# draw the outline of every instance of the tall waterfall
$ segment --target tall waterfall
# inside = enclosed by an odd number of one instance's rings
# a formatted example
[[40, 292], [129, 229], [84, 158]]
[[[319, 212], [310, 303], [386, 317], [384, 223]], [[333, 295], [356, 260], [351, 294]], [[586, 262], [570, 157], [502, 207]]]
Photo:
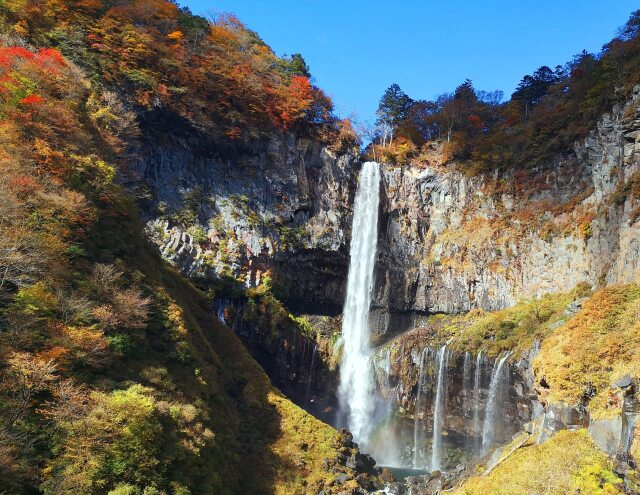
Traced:
[[437, 386], [434, 406], [433, 425], [433, 437], [432, 452], [431, 471], [441, 470], [442, 458], [442, 425], [444, 409], [446, 401], [446, 389], [447, 381], [445, 377], [448, 363], [448, 357], [447, 346], [443, 345], [438, 352], [438, 367]]
[[505, 377], [504, 369], [504, 364], [511, 354], [511, 352], [507, 352], [495, 365], [492, 374], [490, 383], [488, 400], [486, 408], [484, 425], [482, 435], [482, 449], [485, 454], [495, 441], [495, 436], [496, 422], [498, 418], [498, 395]]
[[373, 285], [373, 274], [377, 244], [377, 232], [379, 201], [379, 187], [380, 177], [378, 164], [374, 162], [366, 162], [361, 171], [355, 199], [346, 300], [343, 313], [342, 336], [344, 342], [343, 355], [340, 371], [339, 399], [341, 412], [346, 416], [347, 424], [357, 441], [366, 445], [371, 429], [371, 418], [374, 411], [374, 384], [368, 319]]

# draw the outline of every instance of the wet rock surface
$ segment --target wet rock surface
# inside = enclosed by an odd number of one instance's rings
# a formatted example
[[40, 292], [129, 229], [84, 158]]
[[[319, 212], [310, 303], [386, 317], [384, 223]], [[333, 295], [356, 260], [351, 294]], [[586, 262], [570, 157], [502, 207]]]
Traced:
[[325, 459], [323, 468], [332, 480], [316, 493], [327, 495], [362, 495], [383, 489], [384, 485], [383, 476], [383, 470], [375, 467], [376, 461], [368, 455], [360, 452], [358, 446], [353, 440], [353, 436], [349, 431], [342, 429], [339, 434], [339, 455], [334, 459]]

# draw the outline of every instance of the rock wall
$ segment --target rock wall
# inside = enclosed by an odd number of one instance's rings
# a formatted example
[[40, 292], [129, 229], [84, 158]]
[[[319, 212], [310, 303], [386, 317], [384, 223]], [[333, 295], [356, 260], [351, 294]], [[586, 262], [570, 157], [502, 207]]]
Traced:
[[145, 186], [143, 208], [147, 233], [166, 259], [188, 275], [210, 277], [227, 276], [243, 280], [247, 286], [258, 285], [268, 269], [287, 290], [287, 302], [290, 307], [336, 314], [341, 311], [348, 259], [350, 214], [358, 162], [354, 153], [337, 156], [317, 143], [290, 135], [280, 135], [266, 141], [256, 142], [253, 149], [227, 159], [207, 155], [206, 146], [194, 139], [172, 139], [147, 144], [133, 168]]
[[[498, 361], [481, 354], [481, 359], [476, 355], [450, 350], [444, 371], [442, 394], [443, 400], [442, 421], [444, 464], [451, 468], [462, 462], [468, 462], [487, 453], [483, 448], [483, 430], [489, 414], [493, 433], [489, 449], [508, 440], [535, 416], [543, 412], [533, 388], [530, 353], [511, 357], [502, 368], [502, 378], [494, 383], [495, 400], [493, 414], [487, 412], [493, 377]], [[374, 362], [379, 394], [391, 412], [393, 435], [400, 446], [394, 461], [406, 465], [416, 461], [413, 449], [417, 448], [420, 457], [418, 464], [428, 464], [432, 441], [438, 378], [438, 352], [443, 343], [425, 334], [423, 329], [417, 329], [401, 335], [377, 350]], [[372, 448], [385, 452], [388, 448], [389, 438], [383, 437], [380, 446], [374, 444]]]
[[[504, 309], [521, 299], [551, 292], [567, 292], [582, 282], [592, 286], [640, 281], [640, 88], [631, 100], [601, 118], [596, 129], [569, 152], [536, 169], [502, 172], [481, 176], [466, 176], [455, 163], [444, 164], [442, 145], [434, 144], [428, 160], [401, 167], [383, 165], [378, 248], [371, 324], [382, 353], [396, 335], [412, 343], [395, 349], [395, 356], [379, 377], [381, 393], [394, 407], [405, 446], [412, 445], [416, 415], [427, 443], [433, 418], [433, 377], [425, 382], [423, 405], [416, 409], [419, 353], [430, 341], [425, 337], [412, 341], [411, 330], [423, 328], [429, 314]], [[255, 144], [254, 149], [228, 159], [208, 155], [192, 140], [177, 138], [147, 146], [134, 168], [148, 189], [141, 191], [146, 232], [165, 258], [186, 274], [210, 279], [229, 277], [242, 280], [246, 286], [257, 286], [268, 276], [278, 280], [280, 298], [293, 313], [338, 316], [342, 309], [348, 265], [351, 211], [359, 165], [355, 154], [337, 155], [313, 142], [288, 135]], [[276, 384], [298, 402], [328, 420], [335, 414], [335, 364], [339, 358], [332, 347], [320, 345], [318, 358], [312, 366], [315, 344], [332, 341], [330, 332], [316, 340], [287, 331], [276, 336], [251, 328], [236, 329]], [[480, 434], [472, 413], [478, 409], [482, 423], [493, 362], [488, 363], [476, 398], [470, 391], [463, 355], [453, 355], [450, 362], [444, 424], [449, 464], [458, 462], [457, 452], [469, 452]], [[504, 391], [500, 441], [505, 440], [543, 410], [534, 393], [526, 355], [508, 365], [509, 386]], [[543, 417], [550, 430], [585, 421], [582, 414], [560, 421], [556, 405], [548, 405]]]
[[[640, 174], [640, 87], [627, 104], [618, 106], [599, 120], [597, 127], [586, 139], [576, 143], [573, 152], [555, 158], [541, 168], [466, 177], [455, 164], [442, 165], [441, 146], [434, 145], [429, 159], [401, 167], [382, 165], [380, 232], [374, 304], [374, 328], [377, 333], [397, 333], [419, 326], [426, 314], [462, 312], [475, 308], [498, 309], [514, 304], [517, 300], [548, 292], [567, 291], [583, 282], [593, 286], [640, 280], [640, 210], [637, 200], [623, 187]], [[148, 234], [167, 259], [189, 275], [230, 275], [243, 280], [249, 286], [258, 284], [267, 269], [277, 276], [286, 290], [287, 305], [296, 312], [335, 314], [341, 313], [348, 260], [352, 200], [355, 192], [358, 163], [355, 154], [338, 156], [314, 142], [287, 135], [256, 143], [253, 149], [230, 159], [211, 158], [188, 139], [174, 139], [166, 143], [149, 145], [135, 167], [148, 189], [145, 216]]]
[[513, 304], [519, 299], [550, 292], [568, 291], [583, 281], [591, 286], [640, 281], [640, 228], [638, 203], [624, 186], [637, 179], [640, 168], [640, 87], [626, 105], [619, 105], [599, 120], [597, 127], [585, 140], [576, 143], [572, 153], [558, 157], [542, 168], [511, 173], [469, 177], [455, 170], [455, 165], [438, 166], [441, 150], [435, 146], [430, 166], [417, 163], [407, 167], [384, 166], [383, 171], [384, 187], [375, 293], [376, 331], [396, 333], [412, 327], [421, 314], [463, 312], [475, 308], [500, 309]]

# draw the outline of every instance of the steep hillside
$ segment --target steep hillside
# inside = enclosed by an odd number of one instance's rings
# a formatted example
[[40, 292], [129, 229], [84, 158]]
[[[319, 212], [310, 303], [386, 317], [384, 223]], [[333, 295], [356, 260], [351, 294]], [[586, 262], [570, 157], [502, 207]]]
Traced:
[[[130, 62], [122, 52], [114, 62], [135, 64], [115, 67], [106, 62], [115, 52], [97, 47], [98, 23], [109, 22], [103, 35], [139, 36], [149, 50], [163, 49], [150, 38], [157, 21], [167, 30], [174, 21], [207, 32], [209, 25], [165, 1], [108, 6], [97, 2], [0, 2], [0, 129], [1, 203], [0, 286], [0, 492], [61, 494], [316, 493], [341, 476], [342, 489], [359, 486], [354, 479], [367, 463], [358, 460], [358, 470], [344, 466], [348, 458], [360, 459], [352, 442], [291, 403], [272, 384], [235, 335], [215, 319], [210, 300], [161, 260], [144, 236], [134, 195], [119, 184], [131, 181], [131, 159], [149, 131], [148, 118], [157, 111], [167, 112], [163, 119], [191, 119], [182, 113], [197, 103], [172, 100], [181, 91], [163, 93], [162, 83], [152, 81], [151, 54]], [[250, 36], [239, 24], [211, 26], [212, 35]], [[55, 49], [36, 45], [52, 43], [73, 56], [83, 70]], [[170, 30], [164, 45], [189, 40]], [[303, 120], [304, 107], [290, 115], [291, 123]], [[296, 76], [285, 77], [285, 69], [280, 84], [293, 84]], [[285, 122], [274, 118], [272, 133]], [[236, 137], [225, 137], [232, 147]], [[208, 128], [212, 140], [218, 131]]]

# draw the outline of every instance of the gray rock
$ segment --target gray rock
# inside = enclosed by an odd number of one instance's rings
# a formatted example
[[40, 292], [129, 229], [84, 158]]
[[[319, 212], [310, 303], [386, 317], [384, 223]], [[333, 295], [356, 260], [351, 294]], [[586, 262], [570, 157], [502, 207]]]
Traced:
[[633, 381], [630, 375], [625, 375], [625, 376], [621, 378], [614, 383], [614, 387], [625, 389], [629, 388], [633, 385]]
[[621, 443], [622, 427], [622, 418], [618, 416], [617, 418], [607, 419], [592, 420], [589, 425], [589, 432], [595, 443], [601, 450], [611, 455], [616, 453]]

